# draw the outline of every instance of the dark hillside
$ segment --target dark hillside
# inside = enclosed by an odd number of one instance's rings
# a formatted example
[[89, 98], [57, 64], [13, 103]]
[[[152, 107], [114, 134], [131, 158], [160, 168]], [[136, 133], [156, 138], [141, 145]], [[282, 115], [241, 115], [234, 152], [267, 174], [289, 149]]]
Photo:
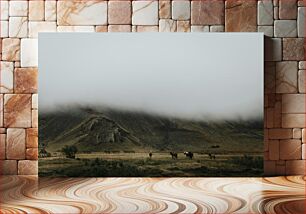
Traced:
[[[46, 114], [40, 114], [39, 121], [40, 122], [39, 133], [40, 146], [46, 146], [47, 150], [52, 151], [57, 151], [66, 145], [76, 145], [80, 151], [98, 152], [109, 151], [146, 151], [150, 150], [155, 151], [184, 151], [205, 152], [226, 153], [261, 152], [263, 148], [263, 127], [262, 120], [246, 121], [241, 121], [203, 122], [178, 119], [172, 119], [140, 113], [105, 110], [79, 109], [65, 111]], [[212, 148], [216, 146], [220, 148]]]

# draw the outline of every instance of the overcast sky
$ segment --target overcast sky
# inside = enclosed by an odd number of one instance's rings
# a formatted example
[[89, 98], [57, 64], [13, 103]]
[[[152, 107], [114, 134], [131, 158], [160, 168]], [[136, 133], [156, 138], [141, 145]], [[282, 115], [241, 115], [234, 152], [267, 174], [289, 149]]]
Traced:
[[193, 119], [212, 118], [225, 119], [262, 117], [263, 113], [263, 35], [259, 33], [40, 33], [39, 38], [39, 108], [41, 112], [48, 111], [53, 111], [64, 106], [77, 105], [104, 106], [128, 110], [134, 110], [163, 115]]

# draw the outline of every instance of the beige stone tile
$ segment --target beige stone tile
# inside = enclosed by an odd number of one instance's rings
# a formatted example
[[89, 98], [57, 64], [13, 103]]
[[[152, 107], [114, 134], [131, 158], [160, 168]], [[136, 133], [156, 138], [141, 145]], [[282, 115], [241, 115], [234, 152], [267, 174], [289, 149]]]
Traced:
[[277, 128], [275, 129], [269, 129], [268, 132], [269, 139], [291, 139], [293, 134], [293, 133], [292, 129]]
[[38, 148], [30, 148], [26, 149], [26, 159], [29, 160], [38, 160]]
[[36, 0], [30, 0], [29, 3], [29, 20], [32, 21], [40, 21], [44, 20], [45, 16], [44, 12], [45, 10], [45, 3], [44, 1]]
[[298, 4], [299, 7], [305, 7], [306, 5], [305, 1], [303, 0], [298, 0], [297, 4]]
[[95, 28], [95, 32], [108, 32], [108, 26], [96, 26]]
[[[137, 32], [137, 26], [132, 26], [132, 32]], [[149, 27], [150, 27], [150, 26], [149, 25]]]
[[2, 111], [4, 111], [3, 106], [3, 94], [0, 94], [0, 127], [3, 127], [3, 116], [4, 112]]
[[305, 70], [299, 70], [298, 75], [298, 89], [299, 93], [305, 93]]
[[36, 128], [30, 128], [26, 129], [26, 148], [38, 148], [38, 129]]
[[267, 108], [266, 111], [266, 128], [273, 128], [274, 126], [274, 108]]
[[283, 160], [297, 160], [301, 159], [301, 144], [302, 146], [301, 140], [292, 139], [290, 140], [280, 140], [280, 159]]
[[305, 94], [284, 94], [282, 98], [282, 113], [306, 113], [305, 104]]
[[39, 32], [56, 32], [57, 30], [56, 22], [52, 22], [38, 21], [30, 21], [29, 24], [29, 37], [33, 38], [37, 38]]
[[122, 24], [120, 25], [127, 24], [131, 24], [131, 1], [109, 1], [108, 6], [108, 24]]
[[107, 1], [98, 1], [94, 0], [80, 1], [71, 1], [61, 0], [57, 2], [57, 24], [65, 26], [74, 25], [107, 25]]
[[300, 61], [299, 64], [299, 69], [306, 69], [306, 61]]
[[37, 175], [38, 173], [38, 161], [36, 160], [20, 160], [22, 161], [18, 161], [18, 175]]
[[132, 24], [135, 25], [157, 25], [158, 23], [158, 1], [133, 1], [132, 4]]
[[38, 65], [38, 40], [36, 39], [21, 39], [21, 67], [37, 67]]
[[8, 20], [9, 16], [9, 2], [4, 0], [5, 1], [0, 1], [0, 18], [1, 22], [3, 20]]
[[263, 32], [265, 36], [269, 37], [273, 37], [274, 33], [274, 27], [272, 26], [258, 26], [257, 31], [259, 32]]
[[275, 63], [273, 62], [265, 62], [264, 67], [264, 90], [265, 94], [274, 93], [275, 93], [275, 88], [276, 80], [275, 71]]
[[9, 4], [9, 16], [27, 16], [28, 14], [28, 1], [10, 1]]
[[280, 128], [282, 125], [282, 121], [281, 106], [281, 104], [282, 106], [281, 101], [277, 101], [275, 102], [274, 113], [274, 127], [276, 128]]
[[14, 92], [17, 93], [37, 93], [37, 85], [38, 73], [37, 68], [17, 68], [16, 70], [15, 68], [14, 81]]
[[38, 126], [38, 110], [32, 110], [32, 126], [33, 128], [37, 128]]
[[31, 127], [31, 94], [5, 94], [4, 97], [4, 126], [7, 127], [11, 127], [24, 128]]
[[306, 161], [304, 160], [288, 160], [290, 161], [286, 161], [286, 175], [301, 175], [305, 173], [305, 165]]
[[285, 165], [277, 165], [276, 163], [276, 169], [275, 167], [276, 172], [275, 170], [275, 175], [281, 176], [285, 175], [286, 171]]
[[281, 61], [282, 59], [282, 42], [280, 38], [265, 38], [264, 41], [265, 44], [264, 49], [265, 61]]
[[177, 21], [177, 32], [190, 32], [190, 22], [188, 21]]
[[272, 0], [262, 0], [258, 1], [257, 17], [257, 21], [258, 25], [273, 25], [273, 4]]
[[8, 26], [8, 21], [0, 21], [0, 36], [1, 38], [5, 38], [9, 36], [8, 29], [9, 29]]
[[177, 20], [189, 20], [190, 18], [190, 1], [175, 0], [173, 1], [172, 2], [172, 19]]
[[283, 166], [285, 166], [285, 161], [283, 160], [278, 160], [276, 163], [276, 165]]
[[276, 93], [296, 93], [297, 91], [297, 80], [298, 72], [297, 68], [298, 68], [297, 62], [289, 61], [287, 62], [277, 62], [276, 65]]
[[306, 144], [302, 144], [302, 159], [305, 160], [306, 158]]
[[278, 20], [279, 18], [279, 7], [274, 7], [273, 14], [274, 12], [273, 16], [274, 20]]
[[159, 31], [159, 27], [157, 26], [137, 26], [136, 31], [139, 32], [157, 32]]
[[277, 140], [272, 140], [274, 141], [269, 141], [269, 160], [279, 160], [279, 141]]
[[264, 152], [268, 152], [269, 148], [268, 143], [269, 145], [269, 141], [268, 140], [264, 140]]
[[264, 158], [265, 162], [267, 160], [269, 160], [269, 152], [264, 152], [264, 156], [263, 154]]
[[7, 159], [16, 159], [20, 160], [21, 159], [25, 159], [25, 139], [26, 141], [25, 129], [17, 128], [9, 128], [8, 127], [7, 132], [6, 151]]
[[6, 134], [6, 128], [0, 128], [0, 134]]
[[297, 17], [297, 1], [295, 0], [279, 0], [279, 18], [282, 19], [296, 19]]
[[214, 26], [210, 26], [210, 32], [224, 32], [225, 31], [225, 27], [222, 25], [212, 25]]
[[300, 128], [294, 128], [293, 131], [293, 138], [296, 139], [301, 139], [302, 137], [302, 129]]
[[175, 20], [169, 19], [160, 19], [159, 22], [159, 32], [176, 32], [177, 30], [177, 25]]
[[108, 32], [131, 32], [131, 25], [108, 25]]
[[298, 10], [297, 26], [298, 33], [298, 37], [305, 37], [305, 13], [306, 7], [299, 7]]
[[267, 142], [269, 141], [269, 135], [268, 137], [269, 133], [268, 135], [268, 129], [264, 128], [264, 134], [263, 138], [264, 136], [264, 141]]
[[302, 143], [306, 143], [306, 130], [304, 127], [302, 130]]
[[12, 62], [7, 62], [1, 61], [0, 64], [0, 71], [1, 69], [0, 76], [0, 93], [12, 93], [13, 91], [13, 79], [14, 73], [13, 75], [14, 67], [14, 63]]
[[2, 59], [8, 61], [16, 61], [20, 60], [20, 39], [14, 38], [7, 38], [2, 40]]
[[15, 61], [14, 63], [14, 67], [17, 68], [18, 68], [22, 65], [20, 65], [20, 61]]
[[192, 1], [191, 4], [191, 24], [194, 25], [220, 25], [224, 24], [224, 19], [225, 15], [224, 12], [224, 8], [225, 6], [223, 1], [215, 0], [212, 0], [208, 1]]
[[45, 20], [48, 21], [56, 21], [56, 7], [57, 1], [50, 0], [46, 0], [48, 1], [45, 1]]
[[32, 109], [38, 109], [38, 94], [33, 94], [32, 97]]
[[170, 19], [171, 17], [171, 1], [159, 1], [159, 18], [162, 19]]
[[0, 175], [17, 175], [17, 161], [15, 160], [0, 160], [0, 166], [1, 170], [0, 171]]
[[12, 37], [23, 38], [27, 37], [28, 33], [28, 21], [27, 17], [10, 17], [9, 20], [9, 37]]
[[264, 175], [267, 176], [275, 175], [276, 171], [276, 161], [271, 161], [265, 160], [264, 163]]
[[297, 35], [297, 24], [296, 20], [275, 20], [274, 23], [274, 36], [277, 37], [296, 37]]
[[255, 14], [257, 13], [257, 2], [253, 0], [243, 1], [245, 0], [227, 0], [226, 2], [225, 13], [225, 30], [228, 32], [256, 32], [257, 30], [257, 19]]
[[6, 144], [5, 146], [6, 142], [6, 134], [0, 134], [0, 159], [3, 160], [5, 159], [6, 153]]
[[191, 27], [191, 32], [209, 32], [209, 26], [205, 26], [196, 25], [192, 26]]
[[304, 38], [283, 38], [283, 60], [295, 60], [299, 61], [300, 60], [304, 60], [304, 48], [305, 50], [304, 43]]
[[275, 94], [275, 100], [277, 101], [281, 101], [282, 99], [282, 94]]
[[287, 128], [304, 128], [306, 126], [305, 121], [306, 114], [283, 114], [282, 117], [282, 127]]
[[94, 26], [57, 26], [57, 32], [95, 32], [95, 30]]

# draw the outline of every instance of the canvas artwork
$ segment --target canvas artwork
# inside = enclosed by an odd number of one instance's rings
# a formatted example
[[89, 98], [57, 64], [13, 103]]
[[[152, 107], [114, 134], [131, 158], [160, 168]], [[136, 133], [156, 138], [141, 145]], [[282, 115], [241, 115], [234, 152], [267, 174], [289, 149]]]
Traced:
[[261, 176], [263, 172], [263, 33], [191, 33], [185, 34], [173, 33], [40, 33], [39, 38], [39, 176], [121, 177], [138, 176], [145, 177], [243, 176]]

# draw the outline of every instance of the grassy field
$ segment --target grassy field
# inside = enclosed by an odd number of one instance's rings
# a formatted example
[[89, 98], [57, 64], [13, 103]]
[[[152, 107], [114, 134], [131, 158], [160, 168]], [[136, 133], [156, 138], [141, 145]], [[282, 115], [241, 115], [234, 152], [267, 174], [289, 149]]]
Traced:
[[136, 152], [116, 152], [112, 153], [99, 152], [95, 153], [80, 153], [76, 155], [76, 159], [69, 159], [58, 153], [48, 158], [40, 158], [39, 163], [39, 176], [60, 176], [83, 177], [89, 177], [93, 176], [100, 177], [131, 177], [135, 176], [150, 177], [166, 177], [177, 176], [181, 177], [190, 176], [236, 176], [261, 176], [263, 172], [263, 159], [262, 155], [256, 154], [243, 155], [235, 154], [225, 155], [217, 154], [214, 160], [210, 159], [207, 154], [199, 153], [195, 153], [192, 160], [188, 159], [181, 153], [178, 154], [178, 159], [172, 159], [170, 154], [165, 152], [153, 153], [153, 156], [150, 160], [148, 153]]

